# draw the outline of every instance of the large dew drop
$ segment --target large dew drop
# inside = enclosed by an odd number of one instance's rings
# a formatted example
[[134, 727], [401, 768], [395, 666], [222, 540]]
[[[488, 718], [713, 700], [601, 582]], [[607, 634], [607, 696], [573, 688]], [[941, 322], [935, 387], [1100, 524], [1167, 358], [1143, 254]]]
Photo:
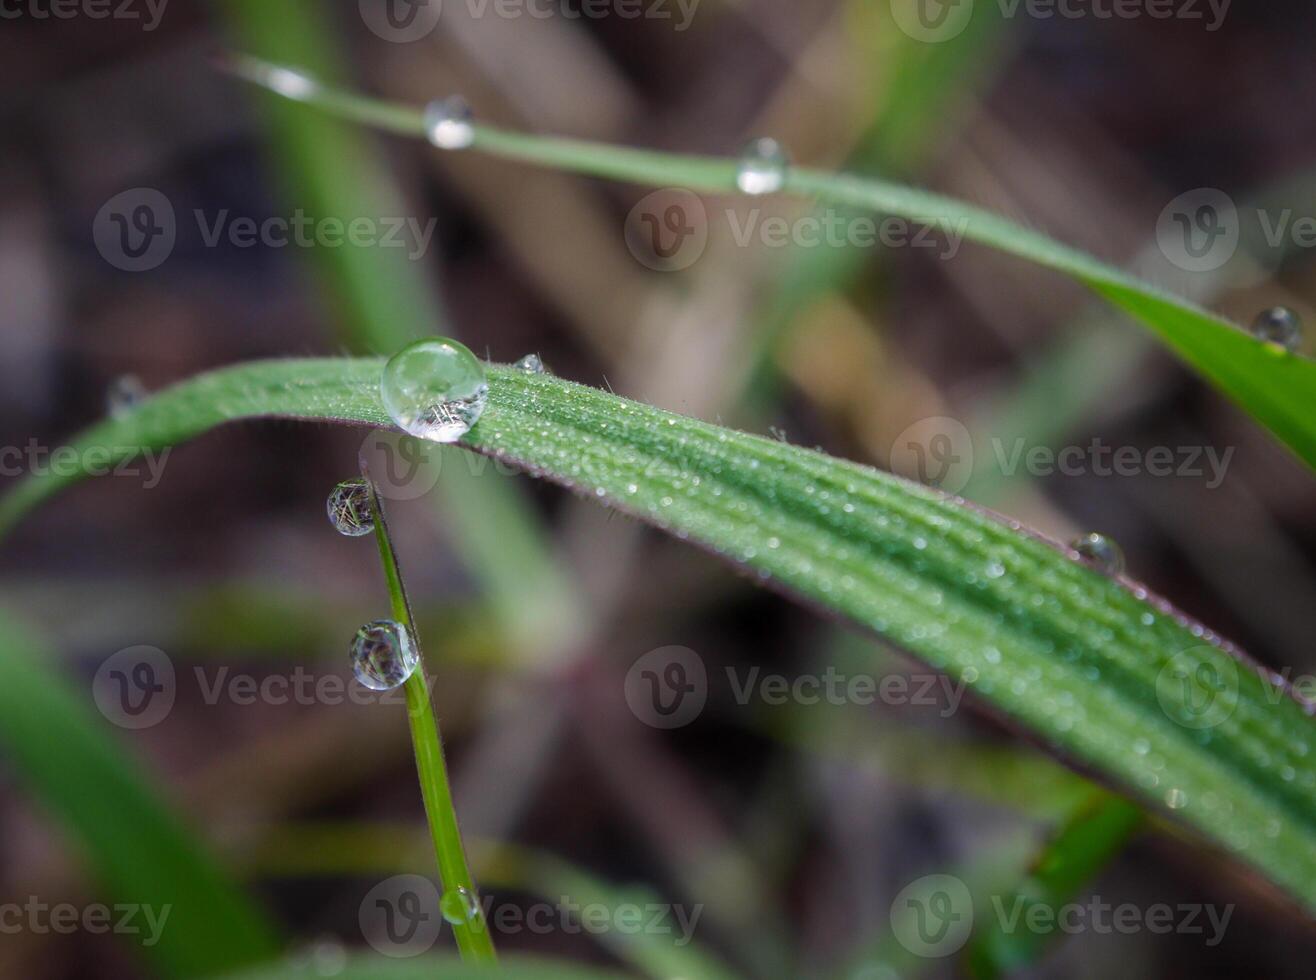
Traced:
[[1090, 533], [1078, 539], [1071, 544], [1072, 549], [1077, 552], [1080, 558], [1099, 572], [1113, 577], [1122, 574], [1125, 568], [1125, 560], [1122, 550], [1115, 541], [1099, 533]]
[[443, 893], [440, 900], [440, 911], [446, 921], [454, 925], [459, 925], [477, 922], [480, 918], [481, 911], [477, 897], [467, 888], [461, 886]]
[[779, 142], [770, 138], [757, 138], [747, 144], [741, 154], [736, 180], [738, 188], [744, 193], [757, 196], [774, 193], [782, 189], [785, 183], [789, 164], [787, 153]]
[[379, 620], [367, 624], [358, 630], [353, 639], [351, 649], [352, 666], [357, 680], [366, 687], [378, 691], [392, 690], [405, 683], [419, 665], [419, 655], [409, 631], [403, 624], [390, 620]]
[[371, 533], [375, 527], [369, 485], [363, 480], [349, 480], [338, 484], [329, 495], [326, 507], [329, 520], [338, 532], [348, 537], [358, 537]]
[[1277, 306], [1260, 313], [1252, 324], [1253, 335], [1281, 352], [1293, 353], [1299, 348], [1302, 336], [1302, 322], [1294, 311], [1286, 307]]
[[453, 443], [466, 434], [479, 418], [486, 405], [488, 389], [483, 366], [471, 351], [456, 341], [442, 337], [415, 342], [392, 357], [385, 366], [381, 382], [381, 397], [385, 408], [396, 424], [412, 436], [440, 443]]
[[450, 150], [466, 149], [473, 144], [475, 135], [472, 110], [465, 100], [458, 95], [430, 102], [425, 109], [424, 121], [425, 129], [429, 142], [438, 148]]

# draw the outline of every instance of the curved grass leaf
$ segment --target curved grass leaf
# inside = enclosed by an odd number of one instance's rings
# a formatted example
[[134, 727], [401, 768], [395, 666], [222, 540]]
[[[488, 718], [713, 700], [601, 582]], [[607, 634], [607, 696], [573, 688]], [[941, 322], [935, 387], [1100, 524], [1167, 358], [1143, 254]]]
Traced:
[[[866, 467], [661, 411], [561, 379], [491, 366], [489, 406], [463, 445], [590, 496], [721, 555], [760, 579], [892, 642], [951, 675], [1058, 752], [1169, 811], [1264, 873], [1309, 908], [1316, 909], [1316, 772], [1309, 763], [1312, 729], [1306, 708], [1230, 647], [1135, 586], [1098, 574], [1040, 538], [959, 501]], [[256, 362], [207, 374], [162, 392], [123, 419], [103, 421], [74, 443], [81, 460], [93, 449], [120, 456], [181, 441], [228, 420], [268, 415], [389, 425], [377, 395], [382, 359]], [[28, 479], [0, 502], [0, 531], [39, 501], [79, 477], [70, 474]]]
[[[960, 230], [966, 238], [1070, 276], [1151, 329], [1166, 345], [1256, 419], [1312, 468], [1316, 467], [1316, 414], [1309, 409], [1316, 400], [1316, 360], [1280, 354], [1224, 319], [1088, 255], [988, 211], [948, 197], [877, 179], [792, 167], [782, 190], [824, 202], [892, 214], [941, 230]], [[514, 132], [476, 125], [472, 148], [501, 157], [609, 179], [719, 193], [737, 192], [737, 160], [668, 153]], [[340, 91], [304, 78], [301, 84], [289, 86], [289, 70], [244, 57], [231, 66], [236, 73], [283, 95], [314, 105], [354, 121], [404, 135], [423, 138], [425, 130], [422, 110]]]
[[236, 884], [227, 879], [172, 812], [157, 799], [115, 744], [105, 725], [55, 672], [53, 654], [11, 618], [0, 613], [0, 751], [42, 805], [80, 843], [105, 897], [112, 902], [148, 906], [164, 915], [156, 943], [144, 930], [138, 937], [144, 954], [164, 977], [208, 976], [272, 958], [278, 951], [272, 928]]

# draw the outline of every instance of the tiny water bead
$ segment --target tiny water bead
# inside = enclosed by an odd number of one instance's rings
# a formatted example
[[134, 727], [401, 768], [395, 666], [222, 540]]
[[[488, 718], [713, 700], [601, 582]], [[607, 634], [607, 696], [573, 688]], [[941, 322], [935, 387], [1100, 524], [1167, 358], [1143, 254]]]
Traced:
[[148, 392], [139, 378], [135, 375], [127, 374], [118, 377], [111, 382], [107, 389], [106, 398], [106, 410], [110, 418], [116, 420], [122, 419], [148, 398]]
[[531, 353], [521, 358], [514, 363], [513, 367], [526, 373], [539, 374], [545, 373], [545, 367], [539, 355]]
[[456, 150], [468, 148], [473, 144], [475, 135], [473, 113], [467, 101], [458, 95], [430, 102], [426, 107], [424, 117], [425, 132], [430, 143], [441, 149]]
[[762, 195], [774, 193], [782, 189], [785, 183], [789, 164], [788, 156], [782, 145], [773, 138], [759, 138], [753, 140], [745, 146], [740, 157], [736, 180], [737, 186], [742, 192], [752, 195]]
[[328, 496], [326, 508], [330, 522], [339, 533], [351, 537], [358, 537], [371, 533], [374, 528], [374, 519], [369, 485], [363, 480], [349, 480], [338, 484]]
[[354, 636], [351, 647], [351, 661], [356, 678], [362, 685], [373, 690], [384, 691], [395, 689], [407, 681], [419, 665], [419, 654], [408, 629], [402, 624], [392, 620], [378, 620], [361, 627]]
[[1098, 571], [1110, 576], [1116, 576], [1122, 574], [1125, 568], [1125, 561], [1122, 549], [1111, 539], [1101, 534], [1093, 532], [1072, 542], [1071, 547], [1082, 560]]
[[479, 921], [481, 910], [477, 896], [462, 885], [457, 888], [444, 892], [440, 900], [440, 911], [444, 919], [451, 924], [458, 925]]
[[385, 409], [397, 425], [412, 436], [440, 443], [454, 443], [468, 432], [480, 417], [486, 405], [488, 389], [484, 368], [472, 352], [460, 343], [446, 338], [434, 338], [415, 342], [392, 357], [385, 366], [381, 381], [381, 396]]
[[1302, 322], [1298, 315], [1291, 309], [1280, 305], [1261, 312], [1254, 321], [1252, 327], [1252, 333], [1258, 339], [1283, 352], [1293, 353], [1300, 347], [1302, 336]]

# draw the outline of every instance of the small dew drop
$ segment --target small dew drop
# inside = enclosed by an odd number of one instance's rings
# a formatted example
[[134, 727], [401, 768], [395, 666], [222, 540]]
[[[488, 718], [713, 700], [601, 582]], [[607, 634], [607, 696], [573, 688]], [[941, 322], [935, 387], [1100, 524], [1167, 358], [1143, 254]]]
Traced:
[[751, 141], [744, 147], [739, 162], [736, 180], [737, 186], [744, 193], [757, 196], [774, 193], [782, 189], [785, 183], [789, 164], [787, 153], [777, 140], [769, 138], [758, 138]]
[[319, 87], [311, 77], [297, 70], [280, 66], [271, 66], [267, 71], [265, 77], [266, 85], [275, 92], [289, 99], [302, 100], [313, 96]]
[[1006, 571], [1004, 564], [999, 561], [990, 561], [985, 570], [986, 577], [990, 579], [998, 579], [1005, 575]]
[[410, 435], [440, 443], [454, 443], [467, 433], [484, 411], [488, 390], [484, 368], [472, 352], [460, 343], [446, 338], [434, 338], [415, 342], [393, 356], [386, 364], [381, 381], [381, 397], [385, 408], [396, 424]]
[[391, 690], [403, 685], [419, 666], [419, 655], [409, 631], [404, 625], [392, 620], [380, 620], [366, 624], [357, 631], [351, 644], [351, 661], [356, 678], [365, 687], [379, 691]]
[[446, 921], [454, 925], [460, 925], [476, 921], [480, 916], [480, 908], [477, 896], [465, 887], [460, 886], [444, 893], [440, 900], [440, 911]]
[[1252, 333], [1259, 340], [1267, 344], [1277, 353], [1293, 353], [1300, 347], [1302, 336], [1302, 321], [1293, 310], [1283, 306], [1277, 306], [1264, 311], [1257, 316], [1252, 325]]
[[475, 136], [473, 113], [468, 103], [459, 95], [431, 101], [425, 108], [424, 122], [427, 138], [431, 144], [441, 149], [452, 150], [466, 149], [473, 144]]
[[328, 517], [331, 523], [338, 532], [348, 537], [358, 537], [371, 533], [374, 529], [374, 520], [369, 485], [363, 480], [349, 480], [338, 484], [328, 496], [326, 507]]
[[112, 420], [122, 420], [149, 397], [146, 388], [137, 376], [129, 374], [116, 377], [108, 387], [106, 395], [106, 411]]
[[1124, 573], [1125, 561], [1122, 550], [1112, 539], [1095, 532], [1086, 535], [1072, 542], [1071, 547], [1083, 561], [1098, 571], [1110, 576], [1116, 576]]
[[1171, 788], [1166, 793], [1165, 797], [1166, 805], [1171, 809], [1177, 810], [1186, 807], [1188, 803], [1188, 799], [1186, 794], [1182, 789], [1176, 788]]
[[532, 353], [521, 358], [514, 363], [513, 367], [524, 372], [534, 374], [545, 374], [545, 367], [539, 355]]

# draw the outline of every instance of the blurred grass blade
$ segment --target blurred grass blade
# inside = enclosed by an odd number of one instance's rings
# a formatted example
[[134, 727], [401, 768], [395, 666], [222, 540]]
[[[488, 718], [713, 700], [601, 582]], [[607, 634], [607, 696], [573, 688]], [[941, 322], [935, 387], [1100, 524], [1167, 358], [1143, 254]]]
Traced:
[[[462, 443], [649, 521], [676, 536], [697, 542], [770, 583], [902, 647], [962, 682], [1001, 712], [1044, 739], [1053, 751], [1103, 774], [1201, 831], [1265, 874], [1309, 908], [1316, 909], [1316, 773], [1308, 761], [1313, 726], [1304, 706], [1231, 648], [1135, 586], [1100, 575], [1038, 537], [950, 498], [860, 465], [661, 411], [550, 376], [491, 366], [489, 407]], [[211, 373], [165, 390], [122, 419], [103, 421], [74, 444], [79, 454], [94, 446], [122, 456], [139, 447], [164, 447], [231, 419], [267, 415], [390, 424], [377, 396], [382, 359], [256, 362]], [[0, 530], [77, 475], [30, 477], [0, 502]]]
[[[1016, 888], [1013, 895], [1004, 896], [1004, 909], [1019, 909], [1026, 922], [1034, 905], [1052, 909], [1052, 923], [1063, 905], [1074, 900], [1088, 882], [1122, 849], [1144, 821], [1141, 809], [1124, 799], [1102, 791], [1068, 822], [1044, 848], [1026, 878]], [[987, 923], [980, 935], [976, 935], [966, 955], [974, 976], [984, 979], [1016, 974], [1036, 963], [1050, 944], [1058, 939], [1059, 929], [1006, 929], [1006, 917], [998, 908], [995, 915], [986, 918]]]
[[[1277, 356], [1273, 349], [1227, 321], [1116, 268], [993, 213], [944, 196], [873, 178], [790, 168], [783, 190], [834, 204], [896, 215], [947, 233], [953, 233], [1073, 277], [1151, 329], [1171, 349], [1261, 423], [1311, 467], [1316, 470], [1316, 414], [1309, 409], [1316, 400], [1316, 362], [1300, 356]], [[682, 155], [504, 130], [476, 125], [473, 149], [506, 158], [604, 178], [716, 193], [737, 192], [737, 160], [704, 156]], [[236, 73], [266, 87], [354, 121], [413, 137], [424, 137], [423, 111], [342, 91], [311, 81], [289, 90], [286, 70], [252, 58], [239, 58], [232, 66]]]
[[78, 840], [108, 903], [137, 904], [168, 911], [155, 944], [145, 930], [139, 936], [144, 954], [162, 975], [173, 977], [213, 975], [272, 958], [278, 953], [272, 929], [244, 894], [224, 876], [182, 824], [152, 792], [87, 705], [89, 691], [80, 698], [56, 672], [54, 654], [15, 621], [0, 612], [0, 751], [45, 810]]

